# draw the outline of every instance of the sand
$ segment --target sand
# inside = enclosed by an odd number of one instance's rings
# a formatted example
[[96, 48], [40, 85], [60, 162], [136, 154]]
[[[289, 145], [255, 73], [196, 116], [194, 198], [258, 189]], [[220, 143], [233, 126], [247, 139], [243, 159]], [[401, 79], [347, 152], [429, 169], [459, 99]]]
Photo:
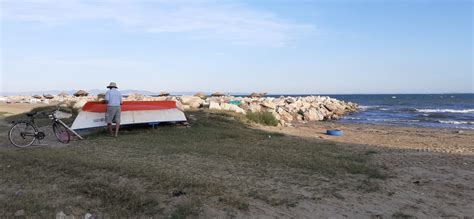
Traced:
[[[421, 152], [425, 151], [465, 155], [474, 155], [474, 130], [466, 130], [444, 129], [397, 126], [381, 125], [351, 124], [338, 122], [314, 122], [305, 124], [295, 124], [295, 127], [260, 127], [266, 130], [302, 137], [318, 138], [333, 141], [354, 144], [358, 144], [374, 146], [379, 149], [407, 149]], [[343, 129], [344, 135], [340, 137], [325, 135], [327, 129]]]
[[[400, 212], [399, 216], [414, 216], [420, 218], [474, 218], [474, 131], [470, 130], [458, 130], [393, 126], [353, 124], [346, 124], [338, 122], [317, 122], [305, 124], [297, 124], [293, 127], [257, 127], [257, 128], [299, 137], [314, 138], [324, 141], [336, 141], [346, 146], [374, 151], [372, 162], [385, 166], [392, 176], [383, 183], [382, 189], [385, 194], [375, 193], [368, 193], [362, 197], [356, 193], [350, 191], [342, 192], [343, 200], [333, 199], [325, 199], [324, 203], [316, 206], [310, 202], [306, 203], [309, 207], [318, 209], [318, 216], [344, 215], [360, 217], [370, 217], [387, 216], [387, 212]], [[326, 135], [325, 130], [339, 128], [344, 131], [344, 135], [340, 137]]]

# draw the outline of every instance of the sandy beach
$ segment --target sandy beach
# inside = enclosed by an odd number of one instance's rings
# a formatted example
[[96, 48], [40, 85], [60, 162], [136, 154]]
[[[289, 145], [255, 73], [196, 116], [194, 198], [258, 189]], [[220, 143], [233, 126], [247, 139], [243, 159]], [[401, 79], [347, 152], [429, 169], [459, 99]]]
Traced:
[[[338, 122], [325, 121], [323, 122], [312, 122], [304, 124], [299, 123], [295, 123], [293, 127], [275, 127], [261, 126], [265, 130], [272, 131], [302, 137], [317, 138], [332, 141], [354, 144], [371, 147], [376, 147], [379, 149], [392, 149], [411, 150], [421, 152], [436, 152], [450, 154], [467, 155], [474, 156], [474, 130], [415, 127], [387, 125], [354, 124]], [[327, 129], [338, 129], [343, 130], [344, 135], [340, 137], [326, 135]]]

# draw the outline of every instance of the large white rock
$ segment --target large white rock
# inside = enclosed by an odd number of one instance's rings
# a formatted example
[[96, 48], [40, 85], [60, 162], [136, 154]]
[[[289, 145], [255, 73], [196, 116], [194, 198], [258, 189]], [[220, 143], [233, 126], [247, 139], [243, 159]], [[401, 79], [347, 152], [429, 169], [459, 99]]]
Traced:
[[308, 110], [302, 115], [304, 116], [304, 120], [309, 121], [320, 121], [324, 119], [324, 117], [319, 113], [318, 112], [315, 108], [312, 108]]
[[249, 110], [252, 112], [259, 112], [261, 111], [261, 107], [260, 104], [256, 103], [254, 103], [254, 102], [249, 105]]
[[221, 110], [220, 104], [218, 102], [212, 101], [211, 101], [209, 105], [209, 109], [212, 110]]
[[277, 112], [280, 116], [281, 119], [285, 121], [292, 121], [294, 117], [288, 112], [282, 108], [278, 108]]
[[223, 104], [220, 104], [222, 110], [224, 110], [229, 111], [231, 108], [232, 104], [225, 103], [221, 103]]
[[180, 97], [179, 98], [179, 99], [183, 104], [188, 105], [192, 105], [196, 103], [200, 104], [204, 102], [200, 97], [194, 96], [182, 96]]
[[137, 93], [133, 93], [135, 94], [130, 94], [127, 98], [127, 100], [132, 101], [140, 101], [145, 99], [145, 95]]
[[276, 119], [280, 121], [281, 119], [280, 113], [279, 115], [275, 110], [271, 110], [273, 111], [270, 111]]
[[269, 100], [265, 101], [260, 104], [265, 107], [270, 109], [274, 109], [276, 108], [276, 104], [272, 102]]
[[77, 109], [81, 109], [88, 101], [87, 99], [80, 99], [82, 100], [78, 100], [74, 105], [73, 108]]
[[230, 107], [230, 111], [236, 112], [237, 113], [246, 114], [245, 110], [243, 110], [243, 109], [236, 105], [231, 105]]

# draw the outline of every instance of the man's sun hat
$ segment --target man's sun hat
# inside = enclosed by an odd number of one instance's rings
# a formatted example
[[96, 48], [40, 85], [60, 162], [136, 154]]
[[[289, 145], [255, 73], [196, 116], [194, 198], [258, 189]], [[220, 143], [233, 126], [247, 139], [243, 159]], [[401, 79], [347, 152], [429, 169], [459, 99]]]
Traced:
[[108, 88], [117, 88], [117, 86], [115, 82], [110, 82], [109, 86], [106, 87]]

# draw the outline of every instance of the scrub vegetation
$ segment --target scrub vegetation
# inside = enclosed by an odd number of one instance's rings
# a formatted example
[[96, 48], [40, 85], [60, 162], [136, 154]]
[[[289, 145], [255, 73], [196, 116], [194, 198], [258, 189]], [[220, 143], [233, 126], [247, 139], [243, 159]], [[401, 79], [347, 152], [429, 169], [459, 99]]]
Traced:
[[279, 122], [278, 121], [272, 113], [268, 112], [248, 112], [246, 116], [249, 121], [268, 126], [277, 126]]

